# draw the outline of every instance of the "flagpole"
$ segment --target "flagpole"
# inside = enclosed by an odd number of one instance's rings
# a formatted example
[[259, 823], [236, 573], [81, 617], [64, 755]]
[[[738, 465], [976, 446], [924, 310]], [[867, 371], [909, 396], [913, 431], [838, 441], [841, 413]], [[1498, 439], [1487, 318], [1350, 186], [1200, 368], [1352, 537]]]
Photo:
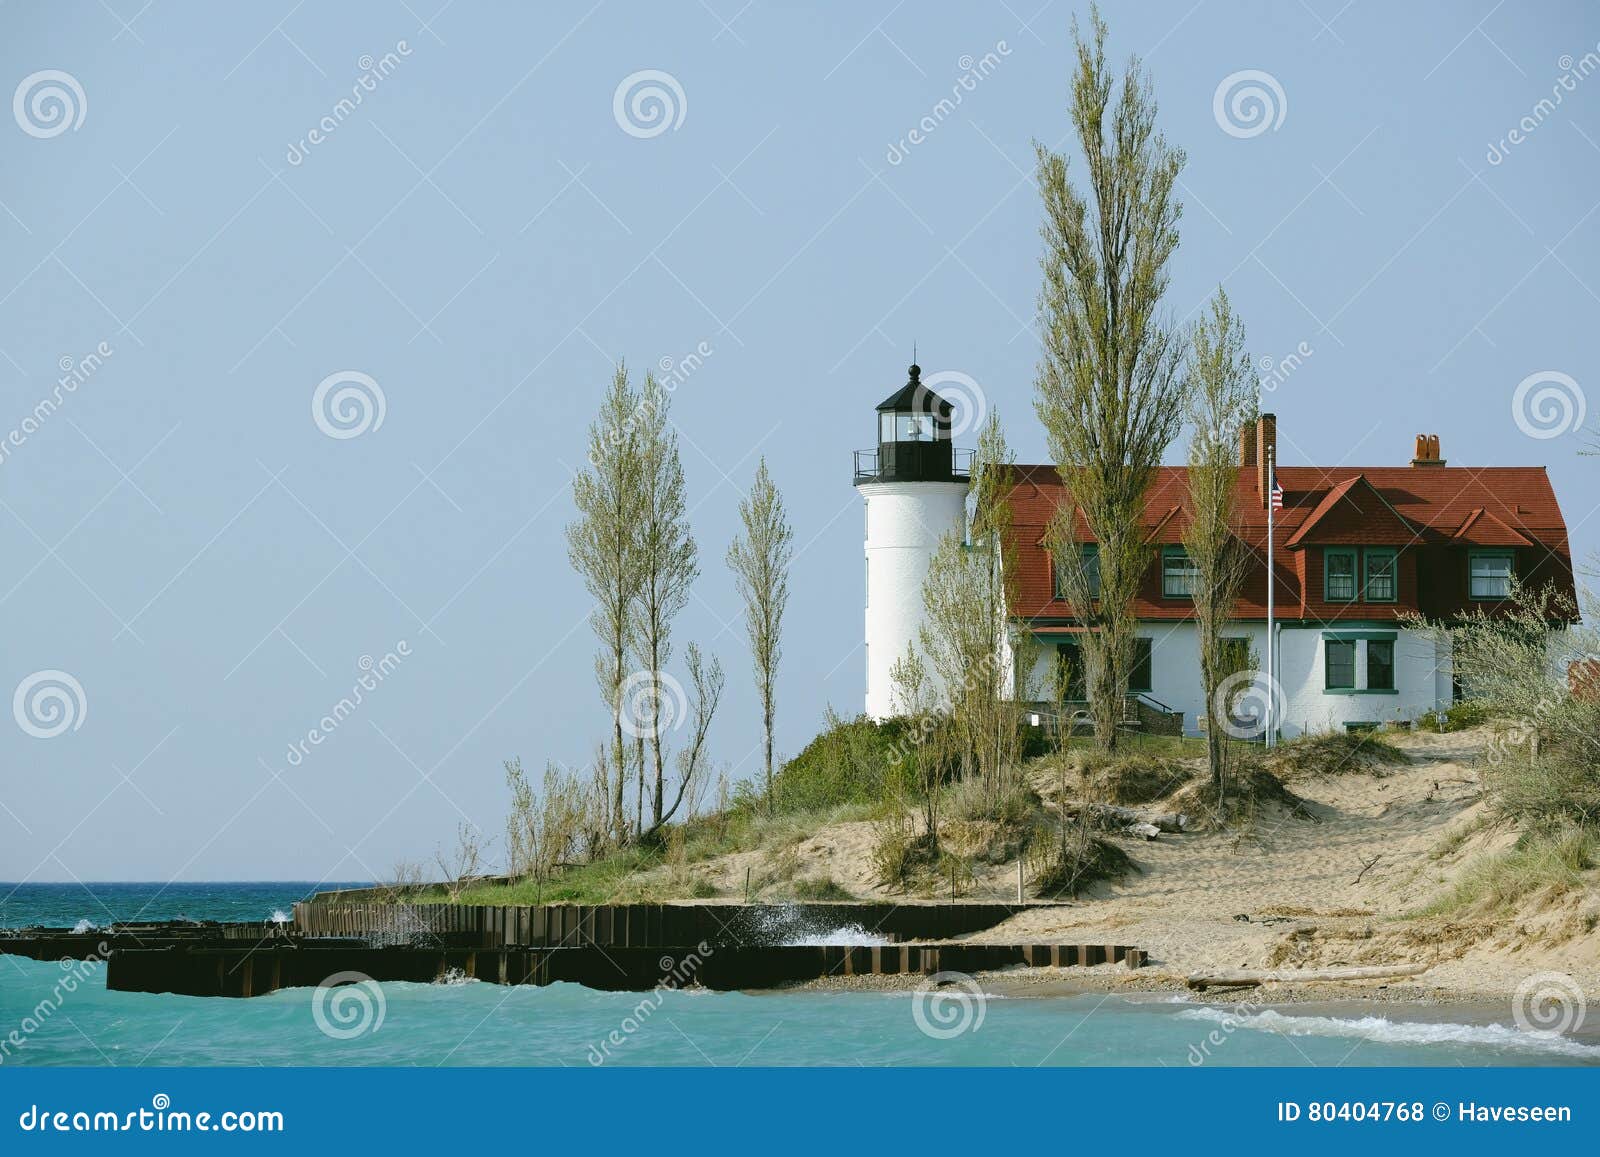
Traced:
[[1268, 445], [1267, 449], [1267, 505], [1268, 509], [1267, 532], [1266, 660], [1268, 683], [1266, 698], [1267, 728], [1264, 745], [1269, 748], [1274, 746], [1278, 720], [1274, 717], [1276, 701], [1274, 619], [1274, 544], [1276, 475], [1275, 464], [1275, 447]]

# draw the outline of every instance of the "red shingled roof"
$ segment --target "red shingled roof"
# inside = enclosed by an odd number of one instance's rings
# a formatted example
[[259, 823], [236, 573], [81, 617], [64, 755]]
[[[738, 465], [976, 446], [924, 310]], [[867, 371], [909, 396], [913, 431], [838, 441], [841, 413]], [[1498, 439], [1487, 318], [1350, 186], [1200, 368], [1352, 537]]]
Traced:
[[[1510, 547], [1518, 552], [1517, 573], [1529, 581], [1553, 579], [1572, 592], [1572, 569], [1565, 522], [1544, 467], [1279, 467], [1277, 476], [1285, 491], [1283, 509], [1276, 512], [1277, 599], [1282, 616], [1313, 618], [1392, 618], [1408, 611], [1444, 616], [1466, 607], [1466, 549], [1477, 546]], [[1057, 619], [1071, 616], [1066, 603], [1053, 599], [1049, 559], [1040, 541], [1052, 513], [1067, 497], [1054, 465], [1015, 466], [1012, 499], [1018, 542], [1024, 544], [1016, 613]], [[1323, 603], [1321, 548], [1335, 544], [1395, 547], [1399, 552], [1398, 599], [1394, 604]], [[1154, 544], [1177, 545], [1187, 524], [1187, 468], [1160, 467], [1142, 519]], [[1242, 467], [1238, 484], [1237, 507], [1243, 540], [1265, 556], [1267, 512], [1259, 500], [1255, 468]], [[1159, 573], [1154, 568], [1135, 609], [1143, 619], [1189, 618], [1187, 601], [1161, 598]], [[1264, 558], [1247, 581], [1240, 608], [1241, 618], [1263, 617], [1266, 592]], [[1085, 541], [1093, 540], [1080, 515], [1079, 532]]]

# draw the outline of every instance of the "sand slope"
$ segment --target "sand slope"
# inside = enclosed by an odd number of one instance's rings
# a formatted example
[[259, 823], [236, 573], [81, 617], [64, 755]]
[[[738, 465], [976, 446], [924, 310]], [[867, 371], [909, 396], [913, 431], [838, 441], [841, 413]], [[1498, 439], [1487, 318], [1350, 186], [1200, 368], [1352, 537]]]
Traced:
[[[1147, 949], [1152, 966], [1130, 984], [1173, 983], [1194, 970], [1428, 962], [1436, 966], [1420, 979], [1389, 986], [1411, 995], [1506, 996], [1529, 974], [1550, 969], [1567, 973], [1592, 994], [1600, 991], [1600, 894], [1570, 896], [1550, 905], [1533, 901], [1513, 917], [1457, 919], [1414, 915], [1445, 891], [1467, 862], [1513, 843], [1515, 832], [1487, 825], [1475, 764], [1488, 737], [1480, 732], [1402, 735], [1395, 741], [1413, 758], [1410, 766], [1291, 780], [1319, 823], [1270, 805], [1248, 832], [1165, 835], [1156, 841], [1122, 840], [1142, 872], [1073, 902], [1030, 911], [972, 939], [1000, 942], [1119, 942]], [[826, 826], [781, 854], [790, 860], [775, 867], [773, 853], [746, 853], [720, 858], [696, 870], [731, 895], [742, 895], [747, 867], [755, 878], [830, 879], [859, 898], [885, 898], [870, 874], [871, 822]], [[1015, 861], [983, 867], [960, 887], [963, 899], [1015, 899]], [[1473, 833], [1449, 854], [1441, 854], [1452, 828]]]

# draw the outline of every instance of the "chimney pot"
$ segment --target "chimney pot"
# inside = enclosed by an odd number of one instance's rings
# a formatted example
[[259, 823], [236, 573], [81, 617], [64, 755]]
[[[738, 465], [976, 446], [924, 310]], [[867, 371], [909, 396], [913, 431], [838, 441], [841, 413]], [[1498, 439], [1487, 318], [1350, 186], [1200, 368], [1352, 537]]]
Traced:
[[1256, 466], [1259, 501], [1264, 509], [1268, 505], [1270, 486], [1270, 471], [1276, 467], [1276, 422], [1275, 415], [1270, 413], [1262, 413], [1256, 424]]
[[1416, 438], [1416, 452], [1411, 464], [1415, 467], [1443, 467], [1445, 463], [1441, 456], [1441, 446], [1439, 434], [1418, 434]]

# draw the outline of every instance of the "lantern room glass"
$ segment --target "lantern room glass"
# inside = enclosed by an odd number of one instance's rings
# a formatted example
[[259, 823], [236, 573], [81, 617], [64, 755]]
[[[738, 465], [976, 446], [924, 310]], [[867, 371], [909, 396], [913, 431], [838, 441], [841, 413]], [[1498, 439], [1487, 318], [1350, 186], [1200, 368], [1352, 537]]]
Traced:
[[929, 442], [948, 439], [948, 433], [941, 430], [936, 416], [930, 413], [896, 412], [884, 412], [879, 414], [880, 424], [880, 442]]

